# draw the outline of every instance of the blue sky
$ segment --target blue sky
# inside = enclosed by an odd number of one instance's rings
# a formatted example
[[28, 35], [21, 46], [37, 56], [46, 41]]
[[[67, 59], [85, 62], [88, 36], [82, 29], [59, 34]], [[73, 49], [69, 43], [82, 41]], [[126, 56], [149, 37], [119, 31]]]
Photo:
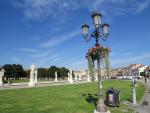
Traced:
[[81, 33], [81, 26], [85, 23], [90, 24], [90, 31], [92, 31], [94, 26], [93, 26], [91, 17], [91, 13], [95, 11], [101, 12], [103, 16], [103, 22], [108, 22], [110, 25], [110, 34], [107, 42], [100, 42], [104, 45], [111, 48], [112, 50], [110, 57], [112, 66], [115, 67], [121, 66], [125, 66], [131, 63], [141, 63], [146, 65], [150, 65], [150, 4], [150, 0], [0, 0], [0, 61], [0, 65], [17, 63], [21, 64], [25, 67], [29, 67], [32, 63], [40, 67], [48, 67], [52, 65], [61, 66], [65, 66], [72, 69], [87, 69], [87, 63], [85, 58], [85, 54], [88, 49], [94, 45], [94, 39], [91, 39], [88, 43], [83, 40]]

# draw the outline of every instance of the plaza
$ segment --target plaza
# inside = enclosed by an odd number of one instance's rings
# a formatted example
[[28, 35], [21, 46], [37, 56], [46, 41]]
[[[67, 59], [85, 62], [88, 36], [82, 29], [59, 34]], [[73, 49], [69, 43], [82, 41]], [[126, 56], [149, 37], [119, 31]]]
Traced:
[[149, 44], [150, 40], [150, 12], [150, 0], [78, 0], [0, 0], [0, 85], [0, 113], [149, 113], [150, 109], [150, 48]]

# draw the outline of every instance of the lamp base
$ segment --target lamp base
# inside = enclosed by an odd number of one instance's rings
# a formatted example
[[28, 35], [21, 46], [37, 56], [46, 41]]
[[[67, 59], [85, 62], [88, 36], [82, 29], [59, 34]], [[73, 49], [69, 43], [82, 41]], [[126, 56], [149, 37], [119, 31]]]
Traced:
[[94, 113], [112, 113], [108, 110], [105, 112], [99, 112], [96, 110], [94, 110]]

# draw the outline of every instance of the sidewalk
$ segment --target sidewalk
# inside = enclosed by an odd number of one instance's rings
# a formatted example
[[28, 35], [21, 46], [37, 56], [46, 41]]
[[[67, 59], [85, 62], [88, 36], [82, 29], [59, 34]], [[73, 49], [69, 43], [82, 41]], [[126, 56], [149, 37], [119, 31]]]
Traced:
[[49, 81], [51, 82], [41, 82], [36, 85], [38, 86], [32, 87], [28, 86], [28, 83], [14, 83], [11, 85], [10, 86], [7, 84], [2, 87], [0, 87], [0, 90], [11, 89], [16, 89], [29, 88], [43, 87], [48, 86], [64, 85], [75, 84], [89, 83], [85, 81], [78, 81], [71, 83], [70, 83], [67, 81], [61, 81], [55, 82]]
[[[147, 89], [146, 94], [144, 98], [144, 100], [140, 105], [136, 107], [137, 112], [135, 113], [150, 113], [150, 80], [148, 80], [148, 82], [146, 84]], [[144, 83], [144, 80], [141, 81]]]

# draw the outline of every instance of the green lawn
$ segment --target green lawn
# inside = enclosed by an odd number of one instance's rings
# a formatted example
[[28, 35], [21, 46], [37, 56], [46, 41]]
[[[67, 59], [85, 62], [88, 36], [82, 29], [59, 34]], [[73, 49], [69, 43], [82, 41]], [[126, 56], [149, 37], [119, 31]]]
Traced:
[[[38, 88], [18, 89], [4, 90], [0, 90], [0, 113], [92, 113], [95, 108], [95, 106], [92, 101], [89, 97], [91, 97], [95, 99], [97, 98], [97, 83], [86, 83], [88, 84], [69, 85], [55, 86]], [[131, 82], [129, 81], [108, 80], [103, 82], [103, 88], [113, 87], [119, 89], [120, 91], [121, 101], [124, 100], [131, 100]], [[131, 113], [134, 111], [133, 110], [122, 104], [119, 108], [109, 108], [107, 109], [111, 109], [112, 113], [124, 113], [128, 109], [127, 113]], [[141, 83], [137, 89], [138, 97], [137, 95], [138, 100], [141, 100], [144, 94], [144, 92], [145, 88]]]

